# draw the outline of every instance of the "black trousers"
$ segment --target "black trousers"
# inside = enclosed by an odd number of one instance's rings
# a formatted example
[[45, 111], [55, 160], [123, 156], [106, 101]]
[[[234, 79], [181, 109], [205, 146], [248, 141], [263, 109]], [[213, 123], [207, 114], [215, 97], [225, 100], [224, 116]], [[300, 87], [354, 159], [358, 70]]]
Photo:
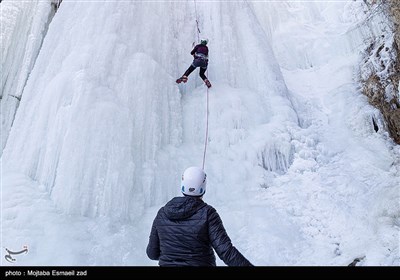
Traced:
[[196, 58], [190, 66], [183, 75], [188, 77], [197, 67], [200, 67], [200, 71], [199, 73], [200, 77], [204, 80], [208, 79], [207, 78], [205, 75], [206, 69], [207, 71], [208, 61], [206, 60]]

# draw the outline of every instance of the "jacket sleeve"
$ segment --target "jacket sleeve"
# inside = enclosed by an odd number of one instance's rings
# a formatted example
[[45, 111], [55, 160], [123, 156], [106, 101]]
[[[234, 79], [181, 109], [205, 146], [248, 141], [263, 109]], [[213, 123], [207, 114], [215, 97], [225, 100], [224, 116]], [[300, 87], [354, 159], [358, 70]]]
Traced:
[[198, 45], [196, 45], [193, 50], [192, 50], [190, 54], [193, 55], [195, 54], [198, 48]]
[[149, 242], [146, 251], [148, 257], [152, 260], [158, 260], [160, 256], [160, 245], [158, 233], [156, 225], [158, 214], [157, 215], [153, 222], [150, 235], [149, 238]]
[[208, 215], [209, 228], [209, 236], [212, 246], [221, 260], [228, 266], [253, 266], [233, 245], [224, 227], [221, 219], [219, 215], [213, 207], [210, 207]]

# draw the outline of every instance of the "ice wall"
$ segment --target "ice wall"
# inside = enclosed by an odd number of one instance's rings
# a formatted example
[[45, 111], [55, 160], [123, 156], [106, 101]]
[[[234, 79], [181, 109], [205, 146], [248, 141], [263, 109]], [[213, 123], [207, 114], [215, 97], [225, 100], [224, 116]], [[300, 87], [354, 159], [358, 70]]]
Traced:
[[[50, 27], [34, 69], [29, 78], [3, 158], [8, 170], [18, 170], [46, 186], [56, 204], [67, 213], [77, 213], [87, 216], [106, 216], [132, 220], [140, 216], [144, 208], [166, 200], [175, 193], [180, 171], [188, 161], [188, 154], [179, 153], [186, 146], [204, 142], [203, 129], [188, 133], [194, 127], [204, 127], [204, 118], [196, 118], [197, 110], [189, 112], [181, 104], [181, 95], [185, 98], [201, 85], [196, 73], [186, 87], [178, 89], [174, 81], [191, 63], [192, 42], [197, 40], [195, 20], [197, 16], [202, 34], [210, 40], [210, 59], [209, 76], [217, 90], [220, 84], [220, 97], [233, 91], [248, 107], [249, 111], [236, 118], [211, 119], [210, 127], [215, 155], [225, 156], [222, 144], [234, 140], [231, 144], [242, 145], [238, 158], [250, 157], [255, 165], [262, 165], [258, 152], [265, 149], [265, 145], [275, 147], [274, 142], [289, 138], [286, 125], [290, 123], [296, 125], [297, 119], [287, 95], [287, 90], [267, 38], [248, 3], [244, 2], [199, 2], [195, 10], [193, 1], [179, 2], [105, 2], [100, 5], [96, 2], [64, 1]], [[226, 99], [214, 103], [213, 114], [227, 110], [226, 101], [232, 102], [228, 94]], [[244, 150], [245, 143], [253, 143], [254, 147], [249, 153]], [[269, 136], [264, 139], [259, 136], [261, 131]], [[288, 148], [283, 145], [285, 156]], [[194, 96], [189, 103], [198, 100]], [[218, 133], [222, 130], [229, 134]], [[279, 158], [283, 163], [288, 160]]]
[[[304, 69], [321, 66], [331, 60], [337, 55], [349, 55], [353, 53], [362, 52], [372, 39], [380, 34], [385, 24], [379, 11], [367, 13], [365, 4], [361, 1], [348, 1], [344, 0], [331, 2], [315, 1], [305, 1], [275, 2], [266, 3], [262, 2], [252, 2], [252, 7], [264, 30], [272, 42], [273, 49], [281, 67], [289, 70]], [[299, 31], [297, 35], [292, 33], [291, 26]], [[336, 32], [341, 28], [342, 32]]]
[[38, 54], [49, 23], [54, 15], [54, 11], [51, 5], [51, 1], [2, 1], [0, 12], [1, 32], [1, 76], [0, 83], [1, 105], [1, 120], [2, 124], [1, 139], [2, 143], [0, 152], [0, 156], [5, 145], [19, 105], [23, 91]]

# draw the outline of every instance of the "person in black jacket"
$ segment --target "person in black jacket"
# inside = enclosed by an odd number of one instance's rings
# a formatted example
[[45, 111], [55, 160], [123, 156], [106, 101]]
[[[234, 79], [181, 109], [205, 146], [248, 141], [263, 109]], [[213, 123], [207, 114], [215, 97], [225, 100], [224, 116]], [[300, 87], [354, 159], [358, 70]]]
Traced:
[[153, 222], [146, 252], [149, 258], [153, 260], [159, 260], [159, 266], [216, 266], [216, 260], [213, 249], [224, 263], [229, 266], [253, 266], [233, 245], [223, 225], [221, 218], [215, 209], [211, 206], [205, 203], [202, 198], [206, 190], [206, 174], [201, 168], [195, 167], [190, 167], [185, 170], [182, 176], [181, 190], [184, 196], [182, 197], [175, 197], [159, 210]]
[[186, 83], [188, 79], [188, 76], [198, 67], [200, 67], [199, 75], [205, 83], [208, 88], [210, 88], [211, 84], [205, 74], [206, 71], [208, 66], [208, 53], [209, 51], [207, 45], [208, 41], [206, 39], [202, 39], [200, 44], [196, 45], [190, 54], [193, 55], [194, 59], [192, 63], [182, 76], [176, 80], [178, 84], [182, 82]]

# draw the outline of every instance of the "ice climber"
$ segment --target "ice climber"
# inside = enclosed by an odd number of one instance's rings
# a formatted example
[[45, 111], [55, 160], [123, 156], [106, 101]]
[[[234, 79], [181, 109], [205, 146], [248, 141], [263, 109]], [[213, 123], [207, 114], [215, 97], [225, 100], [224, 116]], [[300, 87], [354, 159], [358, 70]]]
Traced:
[[192, 51], [191, 50], [191, 55], [193, 55], [194, 59], [191, 65], [190, 66], [182, 76], [176, 80], [178, 84], [182, 82], [186, 83], [188, 79], [188, 76], [198, 67], [200, 67], [200, 71], [199, 74], [200, 76], [203, 80], [208, 88], [212, 87], [210, 82], [205, 75], [206, 69], [207, 71], [208, 61], [208, 53], [209, 51], [207, 46], [208, 40], [206, 39], [202, 39], [200, 43], [200, 44], [196, 45]]

